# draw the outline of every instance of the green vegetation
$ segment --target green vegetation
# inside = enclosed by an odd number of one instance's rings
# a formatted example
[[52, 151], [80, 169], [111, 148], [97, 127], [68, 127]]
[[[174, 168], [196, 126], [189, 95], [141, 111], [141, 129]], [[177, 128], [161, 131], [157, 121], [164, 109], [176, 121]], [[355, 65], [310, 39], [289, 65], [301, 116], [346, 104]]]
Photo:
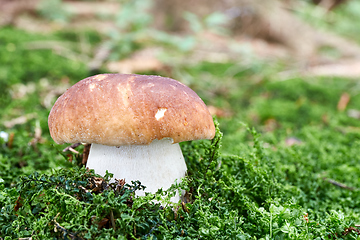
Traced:
[[[269, 66], [258, 62], [246, 67], [233, 63], [216, 63], [202, 62], [192, 66], [179, 66], [171, 77], [184, 81], [200, 95], [208, 105], [214, 106], [219, 112], [215, 122], [219, 122], [215, 139], [182, 143], [181, 146], [189, 169], [188, 176], [179, 186], [142, 197], [134, 197], [134, 192], [143, 186], [138, 182], [126, 185], [122, 182], [108, 184], [109, 174], [101, 178], [81, 165], [82, 147], [77, 148], [80, 154], [66, 152], [50, 138], [47, 126], [47, 117], [51, 107], [44, 99], [53, 103], [60, 89], [92, 74], [81, 61], [60, 56], [52, 49], [35, 49], [30, 47], [32, 42], [45, 41], [73, 42], [78, 37], [76, 33], [57, 33], [53, 35], [37, 35], [10, 28], [1, 28], [0, 35], [0, 130], [9, 134], [9, 140], [0, 137], [0, 237], [4, 239], [31, 238], [36, 239], [357, 239], [360, 232], [355, 226], [360, 224], [360, 121], [344, 111], [337, 110], [338, 101], [345, 92], [351, 97], [346, 109], [360, 110], [360, 90], [358, 81], [345, 79], [297, 78], [278, 82], [274, 74], [279, 67]], [[176, 188], [186, 189], [188, 193], [188, 202], [184, 204], [175, 204], [168, 201]], [[94, 42], [99, 42], [99, 36], [93, 33], [85, 33]], [[13, 119], [23, 115], [26, 120], [16, 125]]]

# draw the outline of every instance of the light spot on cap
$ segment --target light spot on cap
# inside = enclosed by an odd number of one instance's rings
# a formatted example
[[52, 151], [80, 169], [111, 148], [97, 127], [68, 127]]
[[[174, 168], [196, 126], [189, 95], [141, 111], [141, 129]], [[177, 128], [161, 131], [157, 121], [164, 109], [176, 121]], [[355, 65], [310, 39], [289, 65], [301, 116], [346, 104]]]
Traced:
[[164, 117], [165, 112], [167, 111], [167, 108], [159, 108], [156, 114], [155, 115], [156, 120], [159, 120]]
[[126, 84], [128, 85], [124, 88], [120, 83], [117, 87], [117, 89], [119, 92], [119, 94], [122, 100], [122, 104], [126, 107], [127, 107], [131, 104], [129, 102], [129, 98], [133, 95], [132, 93], [130, 84]]
[[94, 83], [92, 83], [89, 85], [89, 89], [91, 93], [96, 86]]
[[108, 76], [105, 74], [100, 74], [93, 77], [93, 78], [99, 81], [100, 81], [106, 78]]

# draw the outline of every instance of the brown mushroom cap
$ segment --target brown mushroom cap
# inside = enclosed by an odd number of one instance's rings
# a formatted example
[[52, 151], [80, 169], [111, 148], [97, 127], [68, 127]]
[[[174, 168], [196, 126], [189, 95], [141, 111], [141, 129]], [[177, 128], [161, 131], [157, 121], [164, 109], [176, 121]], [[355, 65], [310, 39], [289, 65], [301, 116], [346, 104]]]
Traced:
[[212, 139], [216, 133], [212, 117], [204, 103], [195, 92], [183, 84], [175, 80], [163, 77], [131, 74], [99, 74], [85, 79], [75, 84], [59, 97], [51, 110], [48, 121], [51, 136], [57, 144], [68, 143], [95, 143], [104, 145], [115, 146], [135, 144], [139, 145], [149, 144], [155, 139], [172, 138], [175, 143], [191, 140], [204, 139]]

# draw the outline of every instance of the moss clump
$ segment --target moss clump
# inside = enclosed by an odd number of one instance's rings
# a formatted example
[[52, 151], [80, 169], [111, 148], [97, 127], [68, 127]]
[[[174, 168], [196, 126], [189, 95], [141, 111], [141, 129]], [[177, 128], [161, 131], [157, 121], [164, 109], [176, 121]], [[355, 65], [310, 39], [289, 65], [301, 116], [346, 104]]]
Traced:
[[[356, 207], [360, 192], [339, 189], [318, 177], [317, 172], [320, 164], [307, 160], [299, 161], [304, 155], [302, 148], [280, 149], [278, 154], [268, 154], [262, 146], [259, 134], [254, 130], [247, 129], [253, 137], [254, 145], [243, 157], [221, 154], [219, 150], [221, 145], [221, 134], [218, 127], [216, 137], [211, 141], [197, 141], [181, 144], [189, 169], [189, 175], [180, 186], [172, 187], [186, 189], [188, 193], [188, 203], [174, 204], [169, 201], [174, 192], [160, 190], [155, 194], [150, 194], [144, 197], [134, 197], [134, 192], [143, 186], [135, 182], [129, 185], [120, 182], [108, 184], [109, 175], [102, 178], [82, 168], [78, 168], [58, 170], [48, 175], [33, 174], [27, 177], [22, 177], [15, 188], [2, 188], [0, 199], [1, 206], [0, 229], [2, 235], [14, 238], [30, 236], [34, 239], [63, 238], [92, 239], [96, 238], [125, 239], [143, 238], [158, 239], [176, 238], [181, 239], [240, 239], [268, 237], [307, 239], [319, 237], [325, 239], [331, 236], [341, 236], [360, 217]], [[355, 236], [356, 232], [349, 231], [348, 236]], [[299, 170], [294, 171], [293, 166]]]

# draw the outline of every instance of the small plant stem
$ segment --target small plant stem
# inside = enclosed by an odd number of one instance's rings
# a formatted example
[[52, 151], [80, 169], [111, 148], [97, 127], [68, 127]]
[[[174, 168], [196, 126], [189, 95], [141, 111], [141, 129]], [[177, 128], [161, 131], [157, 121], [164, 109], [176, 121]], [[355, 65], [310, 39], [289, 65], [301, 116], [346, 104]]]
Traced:
[[332, 184], [341, 188], [348, 189], [346, 190], [351, 190], [351, 191], [355, 189], [344, 184], [331, 179], [325, 178], [322, 179], [330, 183], [331, 184]]
[[272, 214], [270, 211], [270, 238], [272, 238]]
[[221, 138], [218, 138], [215, 143], [214, 146], [215, 149], [211, 149], [213, 150], [211, 154], [210, 161], [204, 174], [204, 176], [205, 178], [207, 173], [209, 169], [209, 168], [211, 165], [214, 159], [217, 148], [215, 148], [219, 143]]

